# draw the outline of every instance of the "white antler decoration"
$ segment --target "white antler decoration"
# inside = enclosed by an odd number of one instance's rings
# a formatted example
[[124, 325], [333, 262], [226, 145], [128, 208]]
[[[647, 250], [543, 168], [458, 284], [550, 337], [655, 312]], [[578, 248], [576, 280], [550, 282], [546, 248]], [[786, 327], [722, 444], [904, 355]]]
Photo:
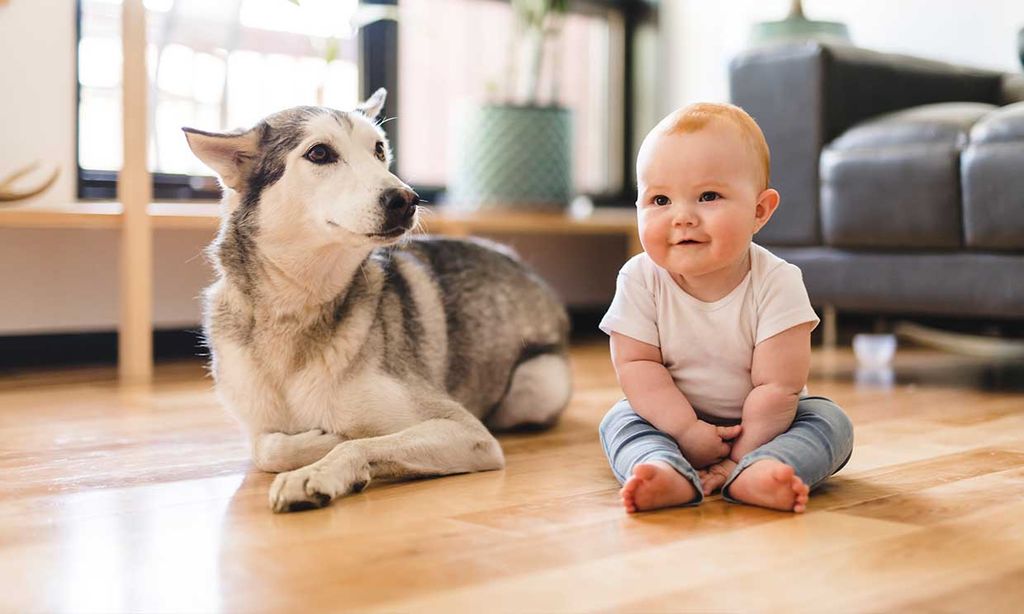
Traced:
[[55, 168], [48, 178], [39, 185], [19, 192], [14, 190], [14, 185], [17, 180], [22, 177], [29, 174], [39, 166], [39, 162], [33, 162], [25, 167], [15, 171], [7, 176], [0, 179], [0, 203], [6, 203], [23, 200], [39, 194], [51, 187], [58, 177], [60, 172], [60, 168]]

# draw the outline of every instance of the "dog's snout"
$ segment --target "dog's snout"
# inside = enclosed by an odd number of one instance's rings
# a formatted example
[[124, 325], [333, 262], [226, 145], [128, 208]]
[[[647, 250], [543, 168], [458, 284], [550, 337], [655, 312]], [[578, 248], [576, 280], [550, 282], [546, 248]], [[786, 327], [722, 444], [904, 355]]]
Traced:
[[384, 205], [389, 212], [407, 210], [416, 206], [419, 202], [419, 196], [414, 191], [407, 189], [390, 189], [383, 193], [382, 198]]
[[393, 188], [381, 193], [381, 204], [384, 209], [385, 216], [384, 223], [387, 228], [402, 227], [408, 228], [415, 213], [420, 200], [418, 194], [410, 189], [404, 188]]

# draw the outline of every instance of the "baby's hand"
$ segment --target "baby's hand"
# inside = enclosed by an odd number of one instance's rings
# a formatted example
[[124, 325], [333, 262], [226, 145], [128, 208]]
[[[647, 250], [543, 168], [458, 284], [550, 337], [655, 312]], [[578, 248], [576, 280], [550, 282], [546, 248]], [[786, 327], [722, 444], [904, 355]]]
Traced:
[[718, 463], [710, 466], [698, 472], [702, 487], [703, 494], [707, 496], [723, 486], [737, 464], [737, 463], [727, 458]]
[[738, 425], [728, 427], [716, 426], [702, 420], [698, 420], [689, 425], [687, 429], [676, 437], [677, 442], [684, 455], [693, 467], [702, 468], [713, 464], [729, 456], [731, 449], [730, 441], [736, 438], [740, 434], [742, 427]]

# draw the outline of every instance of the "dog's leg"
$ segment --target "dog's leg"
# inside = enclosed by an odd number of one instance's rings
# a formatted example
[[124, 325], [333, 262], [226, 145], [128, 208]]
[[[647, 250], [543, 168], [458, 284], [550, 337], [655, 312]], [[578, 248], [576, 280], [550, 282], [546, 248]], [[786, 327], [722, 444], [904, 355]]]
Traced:
[[256, 434], [252, 441], [252, 457], [255, 464], [262, 471], [274, 473], [289, 471], [311, 464], [321, 459], [331, 451], [344, 438], [332, 433], [327, 433], [319, 429], [314, 429], [303, 433], [289, 434], [277, 432]]
[[509, 389], [498, 407], [486, 420], [487, 427], [496, 430], [505, 430], [520, 427], [546, 427], [554, 423], [568, 404], [572, 390], [572, 378], [567, 356], [560, 354], [542, 354], [520, 364], [513, 373]]
[[501, 469], [504, 465], [504, 457], [499, 443], [483, 425], [460, 405], [452, 400], [434, 402], [428, 415], [436, 416], [399, 432], [383, 436], [342, 442], [323, 458], [309, 466], [278, 475], [271, 486], [269, 503], [275, 512], [296, 511], [324, 506], [337, 497], [360, 491], [374, 478], [409, 478]]

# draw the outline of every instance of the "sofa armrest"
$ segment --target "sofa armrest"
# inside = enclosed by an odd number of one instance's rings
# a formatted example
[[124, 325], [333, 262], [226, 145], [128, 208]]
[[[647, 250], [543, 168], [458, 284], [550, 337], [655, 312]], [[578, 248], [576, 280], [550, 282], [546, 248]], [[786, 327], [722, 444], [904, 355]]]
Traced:
[[1003, 75], [1002, 84], [1002, 104], [1007, 105], [1020, 102], [1024, 102], [1024, 75], [1015, 73], [1008, 73]]
[[823, 146], [859, 121], [884, 113], [929, 103], [962, 101], [1000, 104], [1004, 102], [1003, 75], [997, 72], [965, 68], [922, 59], [814, 41], [757, 48], [746, 51], [733, 60], [730, 69], [731, 100], [750, 113], [760, 125], [771, 148], [772, 160], [772, 183], [781, 193], [783, 205], [758, 237], [758, 242], [777, 245], [816, 245], [821, 243], [819, 208], [819, 156]]

